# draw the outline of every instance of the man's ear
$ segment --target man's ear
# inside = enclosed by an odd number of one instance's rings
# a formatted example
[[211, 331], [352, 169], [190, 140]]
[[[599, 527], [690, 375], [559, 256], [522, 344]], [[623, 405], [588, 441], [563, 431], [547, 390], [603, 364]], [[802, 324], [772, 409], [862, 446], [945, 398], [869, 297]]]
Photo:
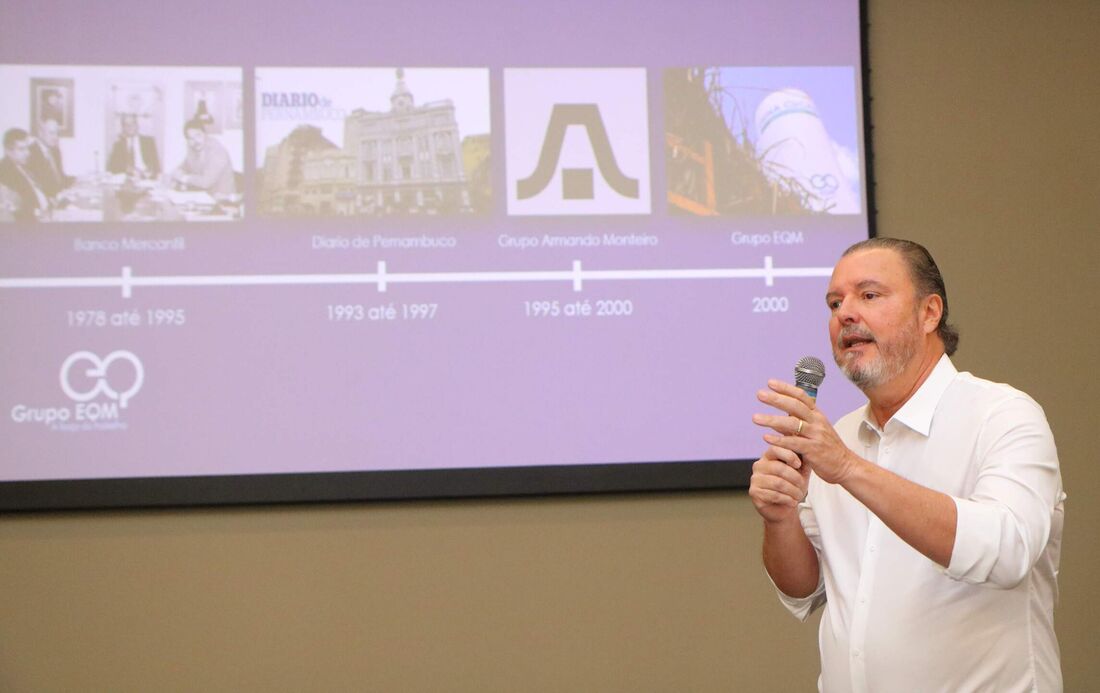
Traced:
[[921, 314], [922, 328], [925, 334], [929, 334], [933, 332], [938, 328], [943, 312], [943, 300], [941, 296], [933, 293], [925, 297], [922, 301]]

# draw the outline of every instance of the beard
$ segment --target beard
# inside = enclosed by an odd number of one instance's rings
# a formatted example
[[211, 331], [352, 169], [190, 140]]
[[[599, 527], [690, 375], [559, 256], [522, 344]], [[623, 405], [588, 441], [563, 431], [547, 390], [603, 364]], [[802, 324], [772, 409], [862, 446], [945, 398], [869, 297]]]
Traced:
[[[834, 360], [848, 379], [863, 391], [881, 386], [900, 375], [917, 354], [920, 340], [918, 320], [914, 317], [913, 321], [905, 325], [894, 340], [880, 341], [866, 328], [851, 326], [842, 328], [833, 347]], [[873, 341], [877, 352], [873, 357], [866, 356], [860, 361], [860, 354], [852, 352], [844, 352], [843, 341], [850, 336]]]

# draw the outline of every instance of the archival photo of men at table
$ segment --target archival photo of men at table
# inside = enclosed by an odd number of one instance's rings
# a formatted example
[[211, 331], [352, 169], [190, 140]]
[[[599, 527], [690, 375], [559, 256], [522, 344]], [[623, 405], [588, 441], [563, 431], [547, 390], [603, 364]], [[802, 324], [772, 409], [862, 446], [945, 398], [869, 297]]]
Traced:
[[281, 217], [424, 217], [487, 214], [491, 207], [489, 70], [482, 68], [262, 68], [256, 68], [256, 158], [259, 214]]
[[240, 114], [242, 74], [239, 68], [52, 66], [0, 65], [0, 127], [3, 131], [4, 156], [0, 163], [0, 222], [50, 222], [235, 221], [243, 217], [244, 136]]

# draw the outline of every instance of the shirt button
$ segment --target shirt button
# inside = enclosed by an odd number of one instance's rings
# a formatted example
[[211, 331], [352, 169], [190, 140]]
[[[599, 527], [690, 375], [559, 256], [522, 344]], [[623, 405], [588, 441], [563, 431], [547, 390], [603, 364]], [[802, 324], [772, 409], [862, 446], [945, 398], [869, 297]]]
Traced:
[[855, 658], [859, 658], [861, 655], [860, 649], [859, 651], [858, 649], [853, 651], [852, 656]]
[[869, 547], [869, 552], [873, 553], [876, 551], [876, 547], [873, 545]]

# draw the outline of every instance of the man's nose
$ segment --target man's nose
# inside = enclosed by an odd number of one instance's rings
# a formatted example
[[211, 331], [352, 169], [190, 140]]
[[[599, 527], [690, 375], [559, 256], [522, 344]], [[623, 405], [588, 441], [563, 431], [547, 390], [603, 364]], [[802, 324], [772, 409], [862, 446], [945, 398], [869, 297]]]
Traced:
[[855, 301], [846, 296], [840, 302], [835, 312], [837, 319], [843, 324], [850, 324], [858, 321], [859, 317], [855, 307]]

